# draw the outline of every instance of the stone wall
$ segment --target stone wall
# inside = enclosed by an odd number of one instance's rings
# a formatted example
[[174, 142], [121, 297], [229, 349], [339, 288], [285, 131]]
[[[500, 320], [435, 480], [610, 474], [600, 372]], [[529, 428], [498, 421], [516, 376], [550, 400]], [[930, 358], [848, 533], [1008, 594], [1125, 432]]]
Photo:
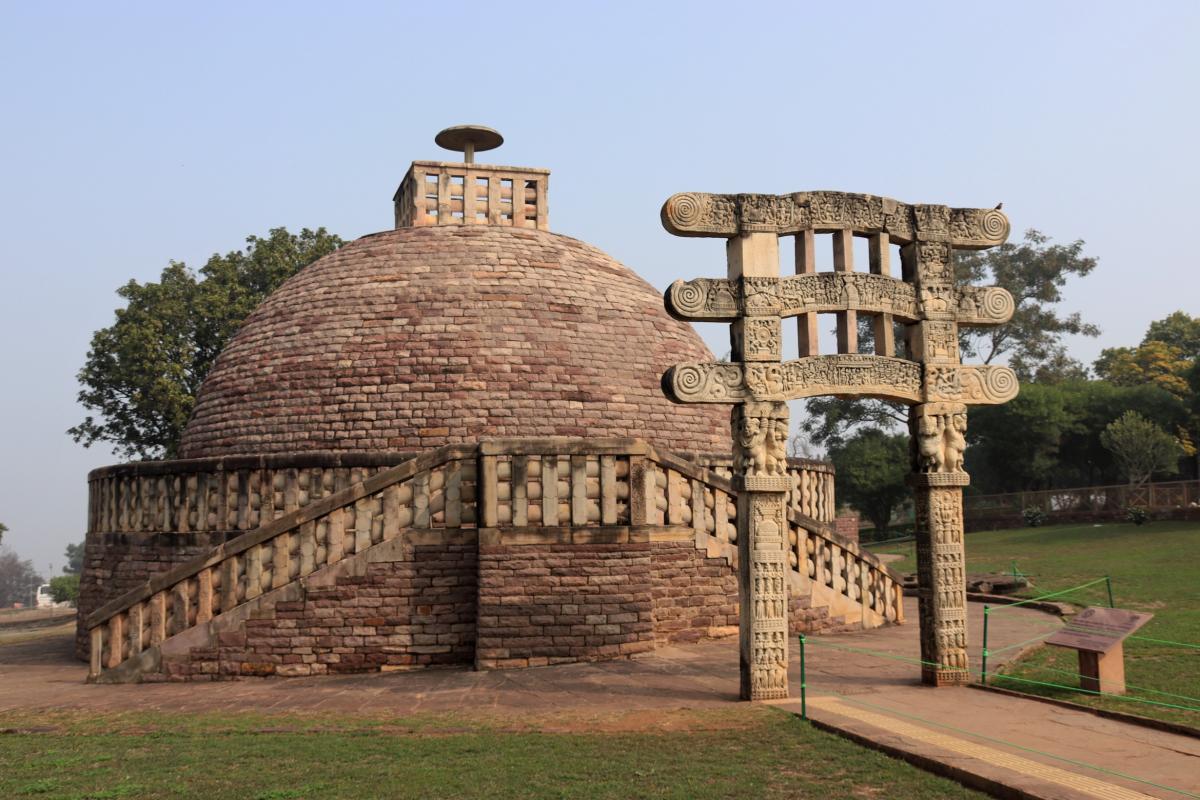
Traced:
[[844, 512], [835, 518], [834, 523], [834, 529], [836, 534], [843, 539], [857, 544], [859, 541], [859, 535], [861, 518], [858, 512]]
[[479, 546], [479, 608], [476, 665], [483, 669], [533, 666], [629, 656], [655, 649], [652, 597], [652, 544], [646, 543]]
[[244, 630], [218, 634], [215, 647], [191, 649], [188, 658], [168, 660], [157, 680], [229, 679], [244, 676], [294, 676], [395, 670], [471, 663], [475, 654], [477, 545], [464, 543], [400, 547], [395, 560], [371, 563], [364, 574], [337, 577], [332, 586], [310, 588], [302, 599], [276, 603], [245, 622]]
[[[500, 669], [630, 657], [662, 645], [735, 635], [738, 629], [738, 591], [731, 547], [700, 549], [693, 540], [594, 544], [538, 544], [480, 545], [475, 531], [463, 531], [446, 540], [441, 530], [413, 545], [401, 540], [364, 554], [365, 569], [301, 587], [278, 602], [264, 596], [236, 630], [221, 630], [209, 644], [163, 657], [162, 670], [144, 675], [143, 680], [216, 680], [252, 676], [298, 676], [473, 664], [480, 669]], [[128, 587], [211, 545], [203, 534], [177, 535], [176, 547], [163, 547], [163, 535], [145, 538], [117, 534], [108, 536], [99, 557], [90, 554], [89, 576], [104, 576], [110, 586]], [[859, 614], [852, 620], [834, 615], [794, 584], [790, 592], [792, 634], [859, 630], [862, 625]]]
[[704, 550], [698, 550], [691, 541], [656, 544], [652, 552], [652, 586], [655, 640], [660, 643], [694, 642], [703, 639], [737, 634], [738, 622], [738, 591], [736, 571], [725, 557], [708, 557]]

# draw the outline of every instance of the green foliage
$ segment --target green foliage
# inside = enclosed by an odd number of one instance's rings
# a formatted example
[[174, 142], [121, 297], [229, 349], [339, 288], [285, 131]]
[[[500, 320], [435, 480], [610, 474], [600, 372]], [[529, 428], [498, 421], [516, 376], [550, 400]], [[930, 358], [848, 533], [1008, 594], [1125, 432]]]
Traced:
[[66, 564], [63, 568], [63, 572], [69, 574], [78, 574], [82, 572], [85, 553], [85, 544], [81, 542], [77, 544], [68, 544], [65, 549], [64, 556], [66, 560]]
[[1126, 520], [1140, 526], [1149, 520], [1149, 513], [1144, 507], [1138, 506], [1131, 506], [1126, 509]]
[[836, 495], [840, 502], [849, 504], [872, 522], [878, 532], [886, 531], [893, 511], [910, 495], [906, 480], [909, 470], [908, 435], [891, 435], [878, 428], [860, 428], [850, 439], [828, 450], [836, 470]]
[[862, 427], [874, 427], [886, 430], [894, 430], [907, 424], [908, 411], [903, 405], [872, 399], [825, 397], [817, 397], [806, 401], [807, 416], [799, 426], [811, 442], [830, 447], [840, 446], [851, 433]]
[[68, 574], [51, 578], [49, 588], [52, 598], [56, 603], [69, 602], [73, 605], [77, 603], [79, 594], [80, 578], [79, 574]]
[[1187, 409], [1180, 400], [1160, 388], [1149, 385], [1124, 387], [1101, 381], [1070, 380], [1055, 384], [1032, 383], [1024, 386], [1017, 398], [1003, 405], [974, 407], [970, 411], [969, 446], [966, 452], [966, 469], [972, 476], [972, 486], [981, 493], [991, 493], [1117, 483], [1122, 475], [1113, 454], [1100, 442], [1100, 434], [1108, 424], [1128, 410], [1135, 410], [1168, 431], [1176, 429], [1187, 421]]
[[9, 529], [4, 523], [0, 523], [0, 543], [2, 543], [4, 535]]
[[94, 333], [85, 364], [77, 376], [81, 385], [78, 400], [90, 414], [67, 433], [87, 447], [97, 442], [111, 443], [122, 456], [151, 459], [174, 456], [199, 388], [221, 350], [248, 314], [275, 288], [306, 265], [342, 246], [342, 239], [321, 229], [294, 234], [277, 227], [266, 238], [248, 237], [246, 250], [213, 255], [200, 271], [200, 280], [184, 263], [171, 261], [157, 281], [141, 284], [132, 280], [117, 291], [126, 306], [117, 310], [115, 324]]
[[1178, 442], [1162, 428], [1133, 411], [1128, 411], [1118, 419], [1109, 424], [1101, 435], [1101, 444], [1112, 453], [1120, 468], [1131, 484], [1142, 484], [1156, 473], [1173, 474], [1177, 471], [1177, 461], [1182, 453]]
[[1146, 344], [1152, 341], [1161, 342], [1179, 349], [1186, 359], [1195, 360], [1200, 357], [1200, 317], [1194, 317], [1182, 311], [1176, 311], [1164, 319], [1155, 321], [1150, 324], [1142, 344]]
[[1044, 486], [1050, 483], [1060, 462], [1061, 441], [1073, 422], [1064, 392], [1060, 387], [1032, 385], [1023, 388], [1018, 396], [1006, 404], [971, 409], [968, 433], [970, 445], [966, 452], [966, 470], [972, 474], [972, 482], [982, 492], [1007, 492]]
[[995, 285], [1010, 291], [1016, 304], [1012, 321], [1004, 325], [963, 329], [960, 337], [965, 363], [978, 359], [988, 364], [1005, 355], [1022, 381], [1033, 380], [1041, 369], [1076, 375], [1081, 367], [1068, 358], [1062, 340], [1063, 335], [1098, 336], [1099, 328], [1083, 320], [1079, 314], [1062, 314], [1056, 307], [1063, 299], [1062, 291], [1070, 277], [1085, 277], [1095, 269], [1098, 260], [1083, 255], [1084, 241], [1077, 240], [1069, 244], [1051, 244], [1051, 238], [1030, 228], [1020, 244], [1008, 243], [983, 251], [960, 251], [955, 253], [955, 274], [960, 283], [972, 285]]
[[1104, 349], [1094, 365], [1096, 375], [1117, 385], [1130, 386], [1149, 384], [1158, 386], [1181, 398], [1188, 394], [1189, 388], [1186, 376], [1194, 363], [1185, 358], [1182, 348], [1160, 341], [1147, 341], [1135, 348], [1123, 347]]
[[1023, 519], [1028, 527], [1039, 527], [1046, 523], [1046, 514], [1042, 509], [1035, 506], [1028, 507], [1023, 510]]

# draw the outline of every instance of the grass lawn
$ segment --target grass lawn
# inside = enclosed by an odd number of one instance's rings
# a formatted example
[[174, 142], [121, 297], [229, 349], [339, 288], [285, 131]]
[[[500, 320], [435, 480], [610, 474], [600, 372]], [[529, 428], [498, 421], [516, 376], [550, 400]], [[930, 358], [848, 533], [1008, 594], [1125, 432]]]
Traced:
[[[1076, 586], [1106, 575], [1111, 576], [1116, 607], [1151, 612], [1156, 616], [1135, 636], [1189, 643], [1193, 648], [1169, 646], [1134, 638], [1125, 641], [1127, 696], [1159, 702], [1200, 708], [1200, 591], [1200, 523], [1162, 521], [1138, 527], [1131, 524], [1061, 526], [972, 533], [966, 536], [967, 569], [975, 573], [1008, 571], [1014, 559], [1019, 569], [1032, 576], [1033, 585], [1023, 593], [1030, 597]], [[1085, 704], [1169, 720], [1200, 728], [1200, 712], [1184, 711], [1126, 700], [1028, 684], [997, 677], [995, 683], [1006, 688], [1052, 696]], [[1003, 672], [1024, 679], [1078, 686], [1076, 651], [1043, 645], [1008, 667]], [[1086, 590], [1054, 599], [1080, 606], [1107, 605], [1107, 594], [1103, 583]], [[902, 572], [915, 571], [915, 556], [911, 542], [870, 548], [873, 552], [905, 554], [905, 558], [891, 565]], [[975, 653], [980, 645], [981, 632], [973, 631]]]
[[786, 712], [762, 706], [740, 705], [732, 709], [664, 711], [630, 725], [620, 718], [528, 721], [515, 727], [511, 719], [453, 718], [370, 719], [323, 715], [85, 714], [79, 711], [0, 716], [0, 798], [178, 798], [282, 800], [288, 798], [870, 798], [878, 797], [981, 798], [985, 796], [815, 729]]

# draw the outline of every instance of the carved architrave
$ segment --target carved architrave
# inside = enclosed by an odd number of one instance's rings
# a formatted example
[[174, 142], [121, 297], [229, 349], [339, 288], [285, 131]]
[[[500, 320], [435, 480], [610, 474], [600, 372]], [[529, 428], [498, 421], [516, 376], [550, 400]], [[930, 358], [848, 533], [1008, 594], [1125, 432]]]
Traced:
[[961, 249], [979, 249], [998, 245], [1006, 239], [1010, 229], [1009, 221], [1001, 211], [992, 209], [960, 209], [934, 205], [910, 205], [888, 198], [873, 195], [824, 191], [812, 191], [781, 195], [746, 194], [728, 195], [689, 192], [672, 195], [663, 206], [661, 216], [664, 227], [673, 234], [683, 236], [731, 237], [746, 232], [767, 232], [791, 234], [809, 230], [821, 232], [849, 229], [858, 234], [887, 233], [894, 243], [905, 244], [918, 239], [945, 243]]
[[1007, 290], [997, 287], [961, 287], [957, 294], [957, 306], [954, 319], [961, 325], [991, 325], [1004, 323], [1011, 319], [1015, 309], [1014, 299]]
[[919, 304], [916, 287], [897, 278], [867, 273], [829, 272], [788, 276], [761, 286], [749, 285], [753, 294], [750, 305], [743, 301], [742, 287], [734, 280], [705, 278], [674, 282], [665, 293], [665, 308], [676, 318], [689, 321], [733, 321], [743, 314], [778, 314], [783, 317], [850, 310], [893, 315], [898, 321], [913, 322], [922, 318], [923, 309], [927, 308], [932, 317], [954, 320], [965, 325], [992, 325], [1009, 321], [1014, 309], [1014, 301], [1006, 290], [996, 287], [966, 287], [955, 289], [948, 285], [928, 289], [924, 302]]
[[1020, 388], [1015, 374], [1009, 367], [992, 365], [976, 366], [944, 365], [926, 365], [925, 370], [926, 402], [953, 402], [969, 404], [999, 404], [1015, 398]]
[[921, 387], [921, 364], [903, 359], [858, 354], [807, 357], [778, 364], [728, 363], [715, 362], [678, 364], [664, 375], [664, 389], [674, 402], [735, 403], [749, 400], [780, 401], [828, 394], [878, 397], [915, 404], [923, 399]]

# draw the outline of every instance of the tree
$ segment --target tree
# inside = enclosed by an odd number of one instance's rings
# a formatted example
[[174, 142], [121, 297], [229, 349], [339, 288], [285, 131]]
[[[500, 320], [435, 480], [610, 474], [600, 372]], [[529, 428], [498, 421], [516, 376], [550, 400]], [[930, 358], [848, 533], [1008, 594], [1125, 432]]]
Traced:
[[49, 583], [49, 590], [53, 600], [57, 603], [69, 602], [73, 605], [77, 604], [79, 593], [80, 577], [77, 573], [52, 577]]
[[1123, 476], [1111, 452], [1101, 443], [1100, 434], [1107, 425], [1126, 411], [1134, 410], [1167, 431], [1177, 430], [1187, 422], [1188, 409], [1179, 399], [1154, 385], [1118, 386], [1105, 381], [1070, 380], [1052, 384], [1032, 383], [1023, 387], [1019, 397], [1002, 405], [971, 408], [966, 468], [971, 475], [972, 489], [982, 494], [1117, 483]]
[[[1050, 238], [1031, 228], [1021, 244], [1006, 244], [984, 251], [955, 251], [955, 279], [962, 285], [997, 285], [1011, 292], [1016, 307], [1011, 321], [1003, 325], [960, 329], [960, 347], [964, 361], [988, 363], [1007, 360], [1023, 382], [1039, 381], [1058, 382], [1086, 377], [1086, 368], [1067, 354], [1061, 338], [1066, 335], [1098, 336], [1099, 328], [1083, 320], [1078, 313], [1064, 314], [1057, 309], [1063, 298], [1062, 290], [1070, 278], [1088, 276], [1097, 265], [1097, 259], [1084, 256], [1082, 239], [1066, 245], [1052, 244]], [[806, 403], [807, 418], [800, 427], [817, 444], [836, 445], [858, 426], [875, 426], [892, 431], [907, 421], [907, 411], [902, 405], [871, 399], [814, 398]], [[865, 347], [872, 341], [868, 315], [860, 315], [860, 341]]]
[[1155, 473], [1173, 474], [1177, 469], [1177, 460], [1181, 453], [1179, 445], [1173, 437], [1160, 427], [1133, 411], [1129, 411], [1107, 426], [1101, 436], [1102, 443], [1114, 456], [1131, 485], [1141, 485]]
[[117, 291], [126, 306], [117, 310], [115, 323], [94, 333], [86, 360], [77, 377], [82, 387], [77, 398], [90, 414], [67, 432], [86, 447], [98, 442], [111, 443], [122, 456], [150, 459], [174, 456], [200, 386], [221, 350], [246, 317], [270, 292], [305, 266], [340, 247], [344, 241], [321, 228], [294, 234], [277, 227], [266, 238], [248, 237], [246, 250], [213, 255], [200, 271], [200, 280], [183, 262], [170, 261], [157, 282], [138, 283], [132, 280]]
[[836, 469], [837, 497], [865, 515], [880, 533], [887, 529], [894, 509], [910, 495], [906, 480], [909, 471], [908, 440], [907, 435], [893, 435], [874, 427], [863, 427], [843, 443], [830, 448], [829, 455]]
[[1060, 465], [1061, 441], [1075, 422], [1065, 393], [1060, 387], [1032, 384], [1025, 387], [1017, 397], [1004, 405], [973, 408], [970, 415], [965, 469], [972, 475], [972, 485], [984, 493], [1010, 492], [1049, 487]]
[[1104, 349], [1094, 365], [1097, 376], [1120, 386], [1155, 385], [1182, 399], [1191, 391], [1186, 377], [1194, 362], [1186, 358], [1181, 347], [1158, 340], [1149, 340], [1135, 348], [1123, 347]]
[[66, 560], [66, 564], [63, 568], [63, 572], [67, 574], [80, 574], [83, 570], [85, 551], [85, 544], [81, 542], [77, 544], [68, 544], [65, 549], [64, 556]]
[[42, 579], [33, 566], [32, 561], [21, 559], [10, 550], [0, 550], [0, 608], [8, 607], [18, 602], [25, 604], [34, 602], [37, 587], [41, 585]]
[[2, 543], [4, 535], [9, 529], [4, 523], [0, 523], [0, 543]]
[[1063, 300], [1062, 290], [1070, 278], [1088, 276], [1097, 265], [1097, 259], [1082, 255], [1084, 241], [1077, 240], [1069, 244], [1050, 244], [1051, 238], [1031, 228], [1020, 244], [1007, 243], [987, 250], [955, 253], [955, 276], [959, 283], [965, 285], [995, 285], [1010, 291], [1016, 306], [1011, 321], [1003, 325], [961, 329], [959, 337], [965, 361], [978, 359], [987, 365], [1005, 356], [1022, 381], [1031, 381], [1040, 369], [1056, 364], [1061, 368], [1069, 362], [1062, 340], [1063, 335], [1098, 336], [1100, 328], [1084, 321], [1078, 313], [1063, 314], [1056, 308]]
[[1177, 347], [1187, 359], [1194, 360], [1200, 357], [1200, 317], [1193, 317], [1182, 311], [1176, 311], [1164, 319], [1152, 322], [1149, 326], [1142, 343], [1156, 341]]

